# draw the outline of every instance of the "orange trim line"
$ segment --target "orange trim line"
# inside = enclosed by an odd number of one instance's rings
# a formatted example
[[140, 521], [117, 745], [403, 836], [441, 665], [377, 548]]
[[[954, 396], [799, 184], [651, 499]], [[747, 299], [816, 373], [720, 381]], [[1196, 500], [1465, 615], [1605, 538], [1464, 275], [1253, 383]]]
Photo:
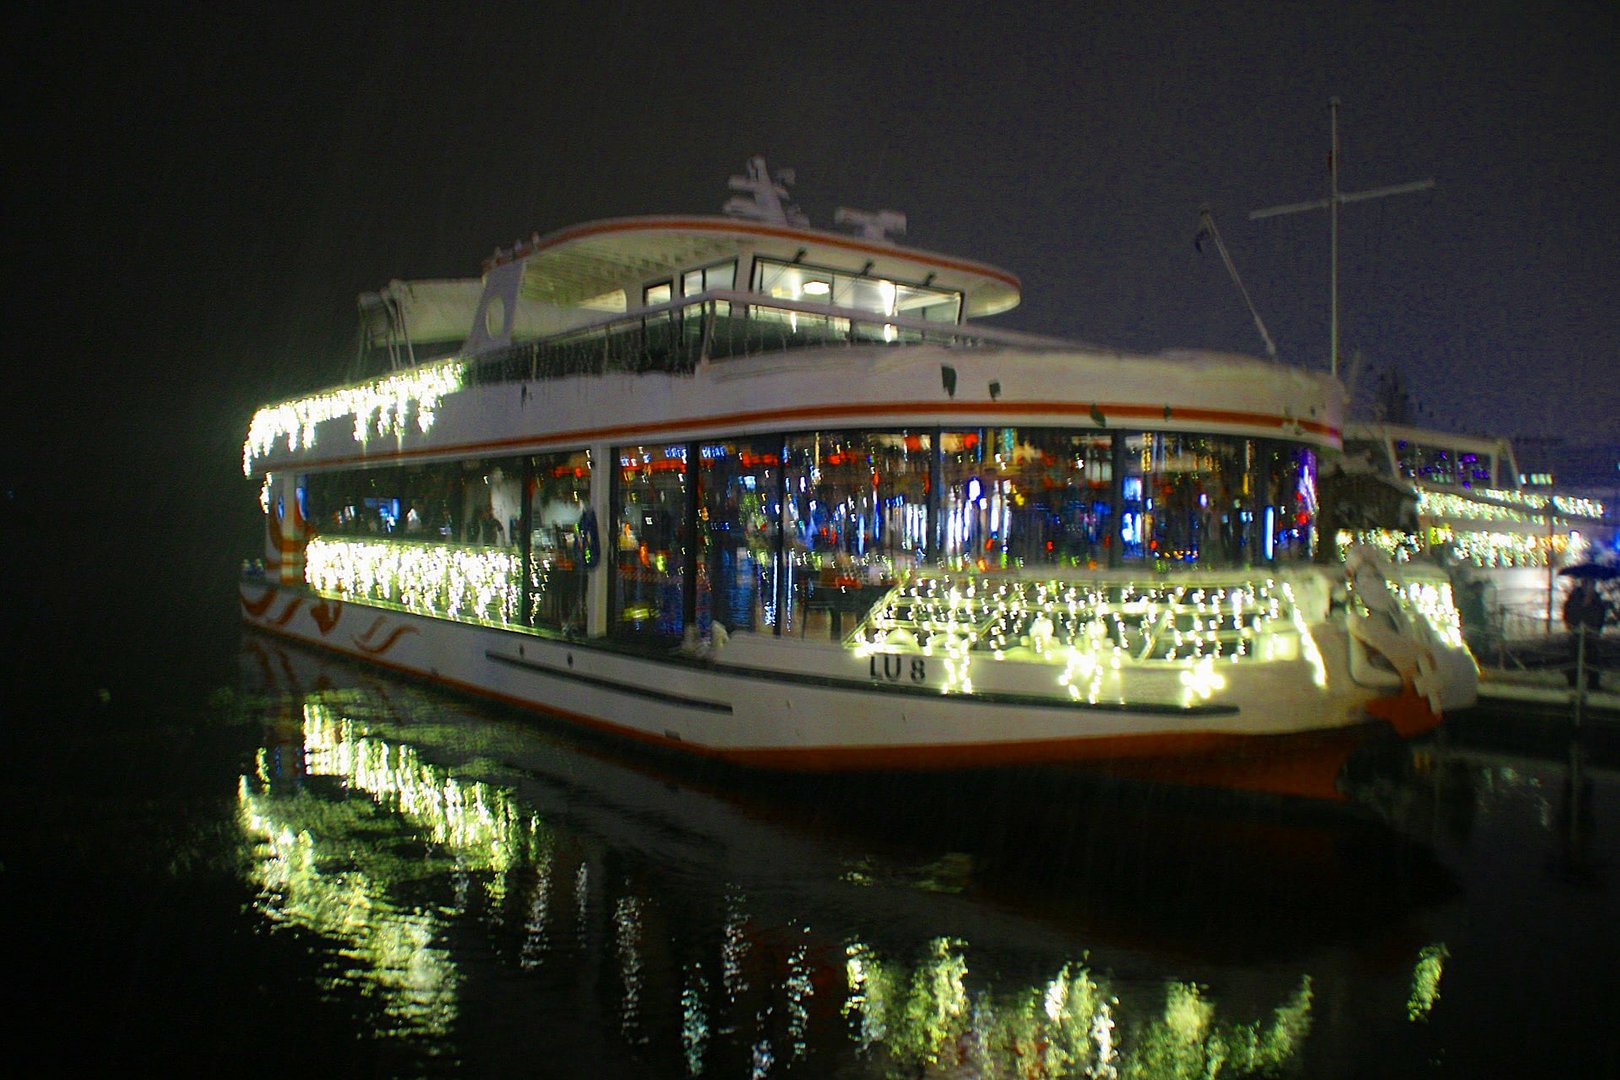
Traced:
[[993, 278], [1021, 292], [1021, 282], [1016, 276], [986, 264], [895, 245], [880, 245], [821, 231], [721, 218], [668, 216], [612, 219], [570, 227], [540, 238], [539, 243], [517, 258], [532, 256], [580, 239], [617, 232], [681, 230], [723, 232], [809, 242], [870, 254], [894, 257]]
[[1224, 753], [1259, 750], [1246, 762], [1249, 767], [1295, 749], [1315, 749], [1327, 738], [1337, 738], [1351, 733], [1311, 731], [1280, 735], [1252, 735], [1205, 732], [956, 744], [910, 744], [899, 746], [716, 749], [628, 727], [592, 715], [573, 712], [415, 668], [324, 641], [301, 637], [278, 626], [262, 623], [255, 627], [308, 646], [321, 648], [461, 692], [552, 717], [595, 731], [654, 747], [757, 769], [805, 773], [898, 770], [940, 770], [1050, 764], [1138, 764], [1181, 762], [1187, 766], [1220, 764]]
[[[1163, 418], [1164, 407], [1110, 403], [1053, 403], [1031, 402], [998, 403], [992, 407], [980, 402], [952, 402], [936, 403], [893, 403], [821, 405], [787, 409], [761, 410], [708, 417], [573, 430], [552, 434], [461, 443], [438, 447], [401, 450], [385, 454], [349, 454], [299, 462], [306, 467], [445, 456], [474, 451], [503, 450], [583, 443], [603, 438], [653, 436], [673, 431], [699, 432], [716, 427], [730, 428], [739, 424], [894, 414], [977, 414], [990, 410], [997, 414], [1072, 414], [1090, 419], [1093, 408], [1113, 418]], [[1172, 408], [1173, 417], [1222, 423], [1277, 427], [1291, 422], [1320, 435], [1338, 437], [1341, 430], [1325, 423], [1228, 410], [1193, 408]], [[285, 464], [266, 470], [285, 469]]]

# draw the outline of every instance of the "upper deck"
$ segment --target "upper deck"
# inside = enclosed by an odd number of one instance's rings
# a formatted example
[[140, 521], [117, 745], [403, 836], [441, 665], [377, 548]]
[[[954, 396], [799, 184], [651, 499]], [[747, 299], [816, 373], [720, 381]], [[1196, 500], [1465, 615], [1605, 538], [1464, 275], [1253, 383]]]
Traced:
[[[585, 418], [664, 431], [714, 414], [739, 417], [768, 400], [786, 422], [859, 402], [868, 417], [879, 407], [896, 423], [958, 422], [970, 413], [988, 422], [1107, 423], [1092, 417], [1159, 419], [1170, 429], [1191, 424], [1233, 433], [1290, 435], [1337, 445], [1337, 390], [1316, 378], [1243, 357], [1137, 356], [968, 322], [1016, 307], [1021, 287], [1013, 274], [986, 264], [899, 245], [885, 235], [905, 222], [892, 212], [839, 212], [856, 236], [812, 228], [786, 206], [758, 163], [755, 173], [732, 184], [755, 195], [727, 206], [734, 216], [669, 216], [608, 219], [536, 236], [490, 256], [481, 279], [413, 291], [400, 282], [362, 306], [370, 339], [389, 342], [390, 372], [259, 410], [244, 448], [244, 472], [373, 458], [385, 448], [365, 445], [376, 436], [393, 436], [394, 454], [447, 454], [476, 443], [552, 437], [551, 427], [584, 432]], [[418, 365], [412, 331], [445, 345], [458, 294], [465, 306], [466, 337], [452, 354]], [[319, 426], [351, 419], [354, 446], [310, 456]], [[685, 376], [650, 399], [633, 392], [625, 376]], [[508, 395], [498, 392], [475, 403], [463, 391], [514, 384], [517, 415], [502, 423]], [[544, 418], [522, 411], [540, 381], [550, 384]], [[455, 439], [425, 438], [437, 418], [457, 416]], [[734, 362], [769, 354], [795, 359], [762, 367]], [[556, 391], [555, 380], [584, 380], [598, 389]], [[433, 301], [431, 316], [410, 310], [412, 294]], [[931, 346], [900, 354], [886, 346]]]
[[[845, 235], [796, 225], [713, 216], [655, 216], [604, 220], [568, 228], [498, 252], [484, 264], [486, 278], [506, 265], [521, 264], [523, 298], [562, 307], [626, 311], [705, 291], [724, 281], [726, 287], [746, 287], [777, 299], [811, 299], [883, 314], [919, 316], [938, 322], [993, 315], [1013, 309], [1020, 300], [1020, 283], [1014, 275], [989, 265], [901, 246], [884, 239]], [[954, 317], [941, 319], [948, 308]]]

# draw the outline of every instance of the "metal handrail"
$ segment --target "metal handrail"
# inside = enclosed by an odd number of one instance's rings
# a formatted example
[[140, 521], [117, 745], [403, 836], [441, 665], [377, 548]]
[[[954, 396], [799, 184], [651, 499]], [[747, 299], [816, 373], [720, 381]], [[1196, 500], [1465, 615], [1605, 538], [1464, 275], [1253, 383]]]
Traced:
[[898, 337], [906, 343], [935, 344], [957, 349], [1000, 345], [1039, 350], [1093, 348], [1080, 343], [1004, 329], [940, 322], [732, 290], [711, 290], [704, 293], [590, 321], [550, 335], [466, 356], [466, 382], [475, 384], [598, 374], [608, 371], [691, 373], [699, 363], [806, 347], [881, 344]]

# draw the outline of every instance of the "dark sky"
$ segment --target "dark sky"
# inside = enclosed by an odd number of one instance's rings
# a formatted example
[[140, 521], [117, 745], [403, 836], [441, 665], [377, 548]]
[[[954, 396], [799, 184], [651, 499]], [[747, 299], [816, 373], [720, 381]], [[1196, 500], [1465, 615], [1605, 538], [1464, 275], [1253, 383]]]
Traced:
[[797, 199], [818, 225], [840, 205], [905, 211], [912, 245], [993, 262], [1022, 277], [1025, 301], [1000, 324], [1135, 349], [1192, 346], [1260, 352], [1251, 322], [1215, 253], [1194, 251], [1199, 208], [1208, 203], [1286, 360], [1326, 367], [1329, 226], [1325, 211], [1251, 223], [1248, 211], [1326, 194], [1329, 98], [1341, 97], [1342, 187], [1348, 192], [1433, 177], [1435, 190], [1344, 207], [1340, 293], [1344, 352], [1363, 349], [1370, 370], [1398, 369], [1439, 425], [1494, 434], [1559, 434], [1615, 441], [1620, 429], [1620, 206], [1620, 17], [1614, 4], [1067, 4], [1033, 15], [1014, 5], [528, 5], [354, 6], [220, 3], [159, 12], [35, 4], [8, 14], [6, 201], [13, 290], [5, 326], [13, 389], [1, 404], [7, 476], [44, 477], [59, 469], [99, 469], [101, 484], [161, 504], [172, 489], [229, 484], [251, 407], [341, 376], [352, 350], [355, 296], [397, 277], [472, 276], [495, 245], [596, 217], [659, 212], [716, 212], [749, 155], [798, 170]]

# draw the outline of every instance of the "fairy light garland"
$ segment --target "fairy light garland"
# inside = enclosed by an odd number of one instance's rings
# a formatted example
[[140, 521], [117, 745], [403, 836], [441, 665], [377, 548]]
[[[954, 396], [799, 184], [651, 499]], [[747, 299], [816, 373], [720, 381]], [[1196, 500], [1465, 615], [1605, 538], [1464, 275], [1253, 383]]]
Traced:
[[1554, 512], [1600, 519], [1604, 513], [1604, 504], [1598, 500], [1560, 495], [1547, 495], [1511, 490], [1494, 489], [1478, 490], [1472, 497], [1449, 492], [1436, 491], [1419, 486], [1417, 510], [1420, 514], [1468, 519], [1539, 523], [1544, 521], [1549, 505]]
[[522, 597], [521, 554], [515, 550], [403, 541], [370, 541], [316, 537], [308, 543], [305, 555], [305, 581], [316, 591], [358, 600], [391, 604], [423, 614], [461, 620], [513, 624], [519, 621]]
[[1480, 529], [1459, 531], [1447, 525], [1428, 525], [1422, 536], [1401, 530], [1375, 529], [1337, 532], [1337, 543], [1341, 558], [1355, 544], [1366, 544], [1379, 550], [1397, 564], [1415, 561], [1425, 548], [1443, 550], [1454, 559], [1481, 568], [1544, 568], [1551, 559], [1568, 561], [1580, 558], [1589, 543], [1580, 534], [1565, 532], [1503, 532]]
[[338, 417], [352, 417], [354, 441], [364, 446], [374, 434], [379, 437], [399, 437], [409, 426], [413, 414], [416, 428], [424, 434], [433, 426], [441, 399], [461, 389], [467, 365], [455, 358], [383, 376], [369, 381], [263, 407], [254, 414], [243, 450], [243, 474], [251, 477], [256, 460], [268, 455], [279, 441], [291, 452], [314, 447], [318, 425]]
[[853, 639], [856, 652], [904, 651], [945, 657], [945, 692], [971, 692], [970, 659], [985, 657], [1062, 665], [1058, 681], [1072, 699], [1095, 699], [1105, 673], [1130, 662], [1149, 660], [1183, 662], [1200, 672], [1183, 681], [1197, 697], [1221, 684], [1211, 665], [1220, 660], [1228, 663], [1296, 655], [1295, 647], [1272, 641], [1279, 635], [1293, 636], [1300, 623], [1291, 589], [1272, 580], [1191, 584], [1115, 583], [935, 576], [920, 576], [895, 588], [873, 611]]

